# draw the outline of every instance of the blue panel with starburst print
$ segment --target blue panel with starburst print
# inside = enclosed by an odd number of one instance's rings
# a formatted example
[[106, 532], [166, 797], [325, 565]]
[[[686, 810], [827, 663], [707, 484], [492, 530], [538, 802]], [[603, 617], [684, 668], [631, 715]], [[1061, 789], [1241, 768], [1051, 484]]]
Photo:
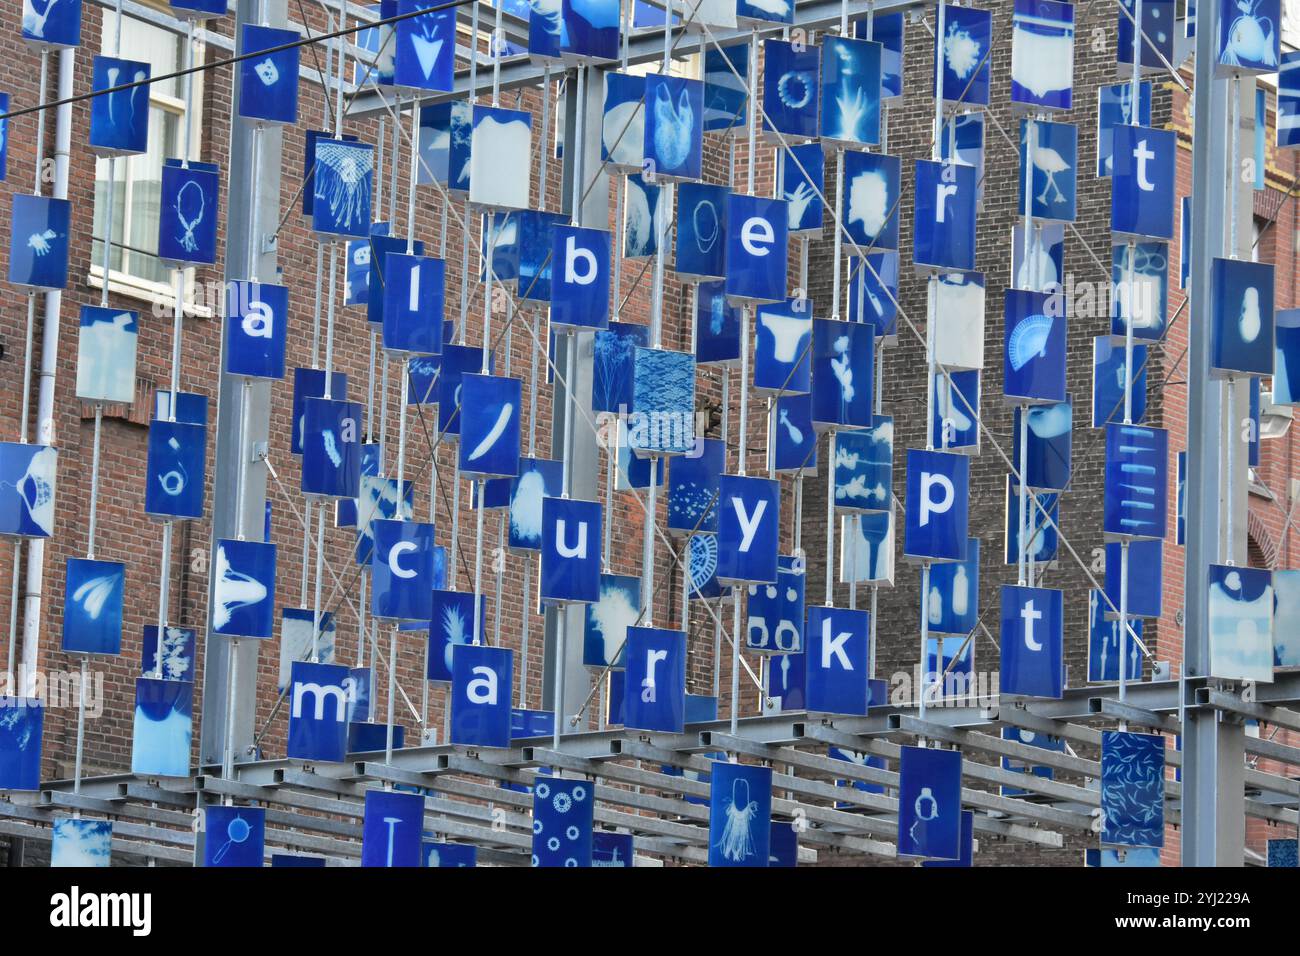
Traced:
[[533, 789], [532, 862], [533, 867], [591, 867], [592, 849], [595, 790], [594, 783], [585, 779], [554, 779], [538, 780]]

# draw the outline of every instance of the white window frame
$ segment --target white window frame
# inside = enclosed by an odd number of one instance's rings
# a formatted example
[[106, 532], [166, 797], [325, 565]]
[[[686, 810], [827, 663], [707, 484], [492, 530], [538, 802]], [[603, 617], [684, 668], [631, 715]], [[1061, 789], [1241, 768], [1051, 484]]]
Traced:
[[[174, 285], [171, 281], [159, 282], [146, 279], [127, 271], [110, 268], [108, 280], [109, 292], [170, 309], [174, 307]], [[201, 154], [202, 138], [203, 72], [192, 73], [191, 120], [189, 127], [188, 159], [197, 160]], [[150, 85], [150, 111], [156, 107], [177, 117], [184, 130], [185, 99], [162, 93]], [[210, 318], [214, 313], [210, 307], [193, 302], [195, 267], [183, 269], [185, 309], [187, 314]], [[122, 223], [114, 223], [113, 232], [120, 228], [124, 243], [130, 235], [132, 180], [124, 176], [125, 195], [122, 200]], [[102, 290], [104, 285], [102, 259], [96, 255], [91, 263], [86, 282], [92, 288]], [[109, 32], [114, 11], [105, 7], [102, 52], [108, 55], [122, 55], [118, 52], [109, 52], [114, 43]], [[192, 47], [192, 63], [196, 66], [202, 64], [207, 46], [196, 33]], [[183, 44], [186, 35], [183, 21], [173, 20], [177, 39]], [[164, 13], [170, 10], [165, 4], [142, 0], [148, 6]], [[157, 29], [168, 29], [148, 20], [136, 18], [139, 22]], [[123, 248], [122, 253], [128, 258], [137, 254]], [[120, 157], [115, 162], [130, 162], [130, 157]]]

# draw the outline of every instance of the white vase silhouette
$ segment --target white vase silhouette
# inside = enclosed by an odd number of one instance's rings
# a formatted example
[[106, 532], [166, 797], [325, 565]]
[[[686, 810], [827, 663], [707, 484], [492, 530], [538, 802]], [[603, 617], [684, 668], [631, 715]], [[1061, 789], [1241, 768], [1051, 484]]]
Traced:
[[1243, 296], [1239, 318], [1239, 332], [1243, 343], [1251, 343], [1257, 338], [1261, 330], [1261, 320], [1259, 304], [1259, 290], [1252, 286], [1246, 289]]
[[963, 615], [967, 612], [969, 593], [969, 583], [966, 568], [959, 565], [955, 571], [952, 598], [952, 607], [954, 614]]

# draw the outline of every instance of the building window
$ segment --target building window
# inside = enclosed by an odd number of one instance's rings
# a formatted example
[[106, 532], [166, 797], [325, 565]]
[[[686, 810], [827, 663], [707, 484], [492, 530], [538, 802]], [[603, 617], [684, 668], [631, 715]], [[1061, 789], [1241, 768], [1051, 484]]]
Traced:
[[[94, 236], [102, 238], [107, 225], [108, 175], [112, 169], [114, 180], [109, 286], [113, 291], [153, 298], [170, 293], [171, 279], [169, 271], [156, 256], [162, 162], [168, 158], [197, 157], [200, 139], [198, 118], [201, 114], [201, 74], [194, 74], [193, 117], [188, 145], [181, 142], [186, 127], [183, 78], [151, 83], [148, 152], [112, 160], [101, 158], [96, 161]], [[116, 29], [112, 10], [103, 10], [102, 53], [150, 63], [152, 77], [172, 73], [184, 67], [185, 36], [129, 16], [123, 16], [120, 53], [115, 48]], [[98, 239], [92, 243], [92, 285], [102, 285], [103, 244]], [[201, 62], [202, 45], [195, 42], [195, 64]]]

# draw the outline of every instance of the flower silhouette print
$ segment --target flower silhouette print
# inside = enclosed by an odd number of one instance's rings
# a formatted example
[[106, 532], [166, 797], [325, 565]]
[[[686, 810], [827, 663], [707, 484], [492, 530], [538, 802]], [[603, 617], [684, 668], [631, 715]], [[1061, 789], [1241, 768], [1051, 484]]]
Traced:
[[675, 106], [667, 84], [659, 84], [656, 88], [654, 105], [655, 119], [654, 146], [657, 160], [661, 168], [668, 170], [677, 169], [684, 165], [690, 155], [695, 119], [685, 87], [681, 89]]

